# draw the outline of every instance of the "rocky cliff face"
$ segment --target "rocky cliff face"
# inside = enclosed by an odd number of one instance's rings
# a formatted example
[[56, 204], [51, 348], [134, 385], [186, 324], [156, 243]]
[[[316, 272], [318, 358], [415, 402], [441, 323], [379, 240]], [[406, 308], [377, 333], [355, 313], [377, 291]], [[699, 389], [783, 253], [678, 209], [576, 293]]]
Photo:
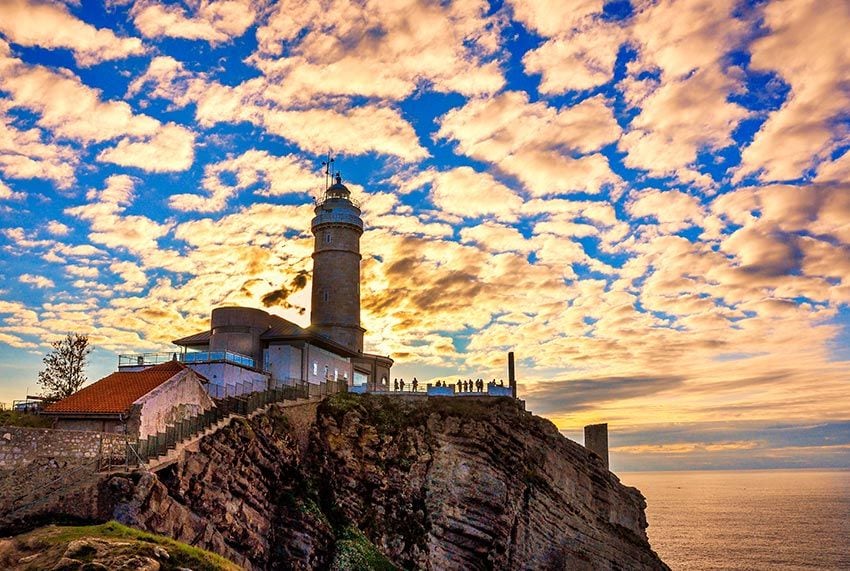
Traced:
[[196, 450], [186, 451], [176, 463], [159, 472], [112, 475], [101, 482], [92, 519], [114, 519], [217, 552], [249, 569], [355, 569], [359, 568], [476, 569], [666, 569], [646, 541], [645, 501], [637, 489], [623, 486], [594, 454], [561, 436], [552, 424], [523, 411], [510, 399], [436, 399], [412, 401], [389, 397], [338, 395], [315, 406], [272, 410], [248, 420], [239, 420], [201, 441]]
[[650, 549], [646, 539], [645, 501], [637, 489], [625, 487], [602, 464], [601, 459], [559, 434], [554, 424], [520, 410], [511, 399], [488, 400], [444, 399], [411, 404], [399, 399], [341, 399], [323, 406], [319, 413], [315, 457], [319, 465], [320, 497], [343, 519], [353, 521], [390, 559], [406, 568], [443, 569], [661, 569], [665, 567]]

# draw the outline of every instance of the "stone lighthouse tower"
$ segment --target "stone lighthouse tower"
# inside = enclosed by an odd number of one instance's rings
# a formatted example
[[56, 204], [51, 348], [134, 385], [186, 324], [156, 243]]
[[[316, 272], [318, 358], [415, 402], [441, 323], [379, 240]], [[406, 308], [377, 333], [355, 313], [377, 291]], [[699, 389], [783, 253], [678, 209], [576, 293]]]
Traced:
[[360, 208], [350, 199], [350, 190], [342, 183], [340, 175], [336, 174], [334, 184], [327, 188], [324, 195], [316, 205], [311, 227], [314, 238], [311, 327], [315, 331], [358, 353], [362, 353], [364, 329], [360, 326], [360, 237], [364, 231]]

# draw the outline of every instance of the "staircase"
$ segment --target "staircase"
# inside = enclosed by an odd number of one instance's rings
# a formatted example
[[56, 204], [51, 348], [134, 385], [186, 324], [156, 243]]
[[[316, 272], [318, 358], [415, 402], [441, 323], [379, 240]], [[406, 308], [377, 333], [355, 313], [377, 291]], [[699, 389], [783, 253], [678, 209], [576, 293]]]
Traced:
[[307, 387], [287, 387], [222, 399], [213, 399], [216, 403], [216, 408], [205, 412], [197, 417], [184, 421], [179, 426], [169, 427], [168, 432], [140, 441], [136, 448], [129, 444], [127, 453], [130, 464], [144, 470], [155, 472], [173, 464], [185, 449], [196, 450], [201, 439], [214, 433], [228, 425], [235, 418], [251, 418], [266, 411], [273, 405], [285, 408], [322, 400], [328, 393], [324, 391], [311, 395]]

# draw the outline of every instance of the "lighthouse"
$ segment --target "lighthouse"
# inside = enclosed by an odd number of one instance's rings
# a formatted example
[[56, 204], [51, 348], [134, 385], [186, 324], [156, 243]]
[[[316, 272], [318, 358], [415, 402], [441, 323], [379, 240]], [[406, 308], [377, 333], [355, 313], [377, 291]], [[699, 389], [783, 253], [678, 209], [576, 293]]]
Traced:
[[363, 225], [360, 208], [351, 198], [349, 189], [342, 183], [341, 176], [337, 173], [333, 184], [327, 188], [323, 196], [317, 201], [311, 227], [314, 237], [311, 328], [316, 332], [355, 352], [362, 354], [364, 329], [360, 326], [360, 238], [363, 233]]

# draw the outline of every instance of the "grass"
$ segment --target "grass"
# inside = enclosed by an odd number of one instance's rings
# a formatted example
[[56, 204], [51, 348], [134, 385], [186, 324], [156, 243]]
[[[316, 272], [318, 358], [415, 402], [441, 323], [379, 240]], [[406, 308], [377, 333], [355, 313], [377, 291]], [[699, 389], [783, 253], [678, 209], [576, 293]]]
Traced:
[[515, 401], [508, 397], [494, 397], [478, 399], [461, 397], [453, 398], [431, 398], [425, 401], [411, 401], [391, 396], [365, 394], [339, 393], [323, 401], [320, 410], [320, 414], [331, 414], [339, 423], [349, 411], [357, 410], [365, 420], [374, 425], [379, 433], [394, 433], [407, 427], [423, 425], [431, 414], [438, 414], [443, 417], [457, 416], [470, 420], [484, 420], [499, 414], [507, 414], [523, 418], [522, 412]]
[[156, 545], [165, 548], [169, 553], [168, 568], [190, 568], [196, 571], [202, 571], [239, 570], [237, 565], [218, 555], [165, 537], [142, 531], [112, 521], [104, 524], [88, 526], [65, 526], [50, 528], [51, 532], [45, 535], [41, 540], [47, 545], [62, 545], [78, 539], [93, 538], [115, 539], [138, 542], [141, 555], [150, 546]]
[[340, 534], [337, 541], [335, 557], [331, 565], [332, 571], [394, 571], [398, 569], [393, 563], [382, 554], [374, 544], [370, 542], [360, 530], [353, 526], [348, 526]]
[[0, 410], [0, 426], [30, 427], [31, 428], [52, 428], [52, 419], [44, 416], [33, 414], [20, 412], [12, 410]]

